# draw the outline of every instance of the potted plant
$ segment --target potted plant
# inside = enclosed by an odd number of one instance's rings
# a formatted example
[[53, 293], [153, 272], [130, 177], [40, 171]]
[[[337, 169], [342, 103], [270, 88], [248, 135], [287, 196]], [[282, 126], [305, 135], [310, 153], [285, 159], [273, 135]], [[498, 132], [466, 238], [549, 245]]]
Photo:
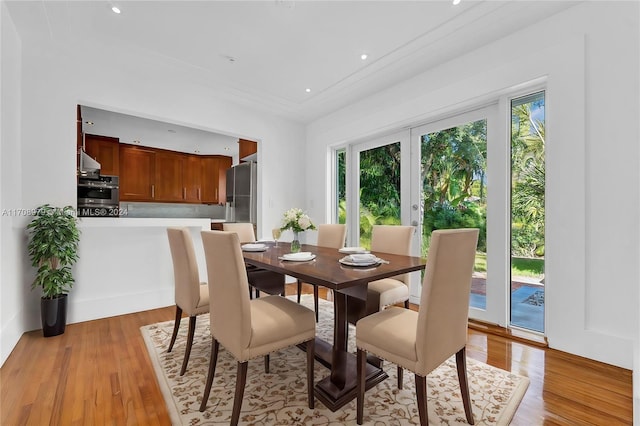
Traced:
[[74, 280], [71, 268], [78, 259], [79, 230], [77, 226], [77, 219], [74, 208], [70, 206], [60, 208], [45, 204], [36, 209], [34, 218], [27, 226], [27, 231], [29, 236], [28, 251], [33, 268], [37, 268], [37, 272], [31, 288], [41, 287], [42, 291], [41, 302], [41, 316], [44, 337], [49, 337], [64, 333], [66, 322], [67, 298], [68, 291], [72, 288]]

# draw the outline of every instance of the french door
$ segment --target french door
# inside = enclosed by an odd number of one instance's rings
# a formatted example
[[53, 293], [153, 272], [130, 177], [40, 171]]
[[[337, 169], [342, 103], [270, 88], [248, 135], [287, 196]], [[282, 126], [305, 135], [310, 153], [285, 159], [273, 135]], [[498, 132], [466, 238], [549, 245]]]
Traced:
[[[415, 226], [414, 255], [427, 256], [432, 229], [472, 227], [481, 229], [470, 296], [470, 318], [509, 327], [513, 326], [544, 333], [544, 275], [538, 271], [534, 284], [529, 283], [533, 278], [513, 278], [522, 274], [522, 265], [535, 261], [540, 265], [540, 259], [523, 258], [522, 252], [535, 250], [537, 257], [544, 256], [544, 222], [533, 227], [528, 219], [529, 209], [536, 207], [536, 213], [544, 216], [544, 179], [533, 180], [531, 176], [544, 175], [544, 91], [518, 98], [508, 99], [393, 134], [352, 144], [340, 151], [337, 169], [345, 172], [338, 176], [340, 198], [336, 202], [345, 206], [338, 214], [348, 225], [348, 245], [369, 247], [372, 226], [376, 224], [398, 224]], [[410, 288], [411, 302], [420, 303], [421, 277], [415, 273]], [[536, 204], [531, 202], [532, 188], [537, 190]]]
[[499, 123], [498, 103], [411, 129], [411, 151], [417, 154], [411, 157], [411, 223], [419, 225], [420, 253], [426, 257], [432, 229], [475, 227], [480, 229], [478, 247], [470, 297], [470, 317], [476, 319], [506, 326], [507, 292], [505, 284], [509, 280], [508, 269], [508, 229], [504, 224], [509, 223], [508, 206], [509, 161], [508, 148], [504, 146], [506, 139], [506, 130], [501, 134], [499, 129], [507, 123]]

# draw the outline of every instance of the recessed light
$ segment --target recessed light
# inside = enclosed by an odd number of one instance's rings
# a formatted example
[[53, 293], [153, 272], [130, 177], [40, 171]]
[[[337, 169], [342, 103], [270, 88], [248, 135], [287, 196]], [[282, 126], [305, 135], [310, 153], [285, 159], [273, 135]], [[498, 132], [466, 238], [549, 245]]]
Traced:
[[139, 144], [141, 142], [138, 140], [133, 140], [134, 145], [135, 144]]
[[225, 147], [224, 149], [225, 151], [229, 151], [229, 147]]
[[363, 60], [366, 60], [368, 56], [367, 54], [363, 54], [359, 57]]
[[461, 0], [453, 0], [453, 5], [457, 5], [460, 4]]
[[90, 125], [94, 125], [94, 122], [90, 121], [86, 121], [85, 124]]
[[312, 92], [311, 91], [311, 90], [312, 89], [308, 88], [304, 90], [308, 93]]
[[119, 14], [121, 13], [121, 11], [118, 7], [114, 5], [114, 6], [111, 7], [111, 9], [114, 13]]

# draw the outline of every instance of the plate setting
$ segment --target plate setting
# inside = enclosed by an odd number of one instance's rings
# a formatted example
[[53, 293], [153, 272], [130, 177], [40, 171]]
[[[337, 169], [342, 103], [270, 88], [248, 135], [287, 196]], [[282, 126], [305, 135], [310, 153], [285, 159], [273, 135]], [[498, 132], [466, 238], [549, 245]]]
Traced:
[[339, 262], [344, 265], [358, 267], [367, 267], [371, 266], [378, 265], [384, 261], [372, 254], [352, 254], [339, 259]]
[[298, 252], [296, 253], [289, 253], [285, 254], [278, 258], [281, 260], [290, 261], [296, 261], [300, 262], [309, 261], [315, 259], [316, 255], [310, 252]]
[[341, 253], [348, 254], [366, 254], [370, 253], [366, 248], [362, 247], [344, 247], [337, 250]]
[[266, 251], [268, 247], [264, 244], [260, 243], [252, 243], [250, 244], [245, 244], [241, 246], [241, 247], [243, 251], [252, 252], [259, 252]]

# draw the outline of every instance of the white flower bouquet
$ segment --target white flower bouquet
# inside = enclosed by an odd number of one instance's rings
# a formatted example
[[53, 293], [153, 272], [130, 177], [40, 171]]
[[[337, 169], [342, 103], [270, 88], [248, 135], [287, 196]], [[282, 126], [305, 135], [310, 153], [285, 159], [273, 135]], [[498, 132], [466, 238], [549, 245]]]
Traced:
[[312, 222], [308, 215], [298, 208], [292, 208], [284, 213], [281, 230], [285, 230], [290, 229], [295, 232], [302, 232], [308, 230], [315, 230], [316, 228]]

